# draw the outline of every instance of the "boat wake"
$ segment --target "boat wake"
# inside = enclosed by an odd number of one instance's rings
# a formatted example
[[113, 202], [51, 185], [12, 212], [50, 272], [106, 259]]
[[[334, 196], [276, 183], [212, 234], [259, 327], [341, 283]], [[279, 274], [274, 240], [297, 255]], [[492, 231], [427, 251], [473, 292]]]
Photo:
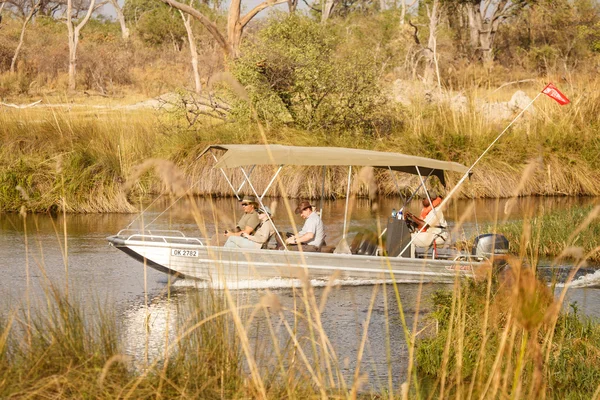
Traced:
[[[578, 276], [576, 275], [572, 282], [567, 285], [571, 288], [600, 288], [600, 269], [591, 272], [587, 270], [585, 274]], [[563, 282], [556, 284], [557, 287], [563, 287], [567, 284]]]
[[[174, 282], [172, 286], [181, 288], [192, 287], [202, 289], [209, 288], [219, 290], [225, 290], [223, 289], [234, 290], [263, 289], [274, 289], [302, 287], [303, 281], [299, 279], [291, 279], [273, 278], [271, 279], [264, 279], [242, 280], [235, 282], [230, 282], [226, 284], [203, 281], [188, 280], [182, 279]], [[310, 284], [314, 287], [324, 287], [329, 285], [338, 286], [357, 286], [372, 285], [384, 283], [389, 284], [393, 283], [393, 280], [373, 279], [337, 279], [332, 281], [317, 279], [311, 279]], [[396, 280], [396, 284], [413, 283], [415, 281], [404, 281]]]

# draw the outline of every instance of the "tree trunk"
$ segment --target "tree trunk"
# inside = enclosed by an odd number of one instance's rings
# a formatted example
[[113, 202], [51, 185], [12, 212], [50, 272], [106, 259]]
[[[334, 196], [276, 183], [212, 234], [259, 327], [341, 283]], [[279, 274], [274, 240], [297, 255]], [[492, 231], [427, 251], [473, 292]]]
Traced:
[[245, 26], [262, 10], [269, 7], [286, 2], [288, 0], [270, 0], [264, 1], [256, 6], [248, 12], [245, 16], [241, 17], [241, 0], [232, 0], [229, 6], [228, 12], [226, 36], [223, 35], [216, 24], [208, 19], [205, 15], [192, 7], [174, 0], [160, 0], [172, 7], [189, 14], [198, 19], [217, 41], [227, 56], [232, 55], [234, 58], [239, 56], [239, 48]]
[[267, 0], [260, 3], [249, 11], [245, 16], [241, 17], [241, 0], [232, 0], [230, 6], [228, 14], [228, 21], [227, 28], [228, 38], [232, 51], [232, 56], [235, 58], [239, 57], [241, 41], [244, 29], [249, 22], [261, 11], [269, 7], [287, 2], [287, 0]]
[[[13, 57], [11, 61], [10, 72], [13, 73], [15, 72], [16, 62], [21, 48], [23, 44], [26, 27], [37, 11], [39, 10], [40, 2], [38, 1], [32, 8], [30, 12], [24, 21], [22, 27], [18, 45], [16, 49]], [[4, 6], [4, 2], [2, 6]]]
[[294, 14], [297, 8], [298, 2], [298, 0], [287, 0], [288, 8], [290, 14]]
[[75, 35], [72, 19], [72, 0], [68, 0], [67, 5], [67, 22], [68, 35], [69, 57], [68, 79], [69, 90], [74, 91], [76, 87], [76, 51], [78, 39]]
[[241, 0], [231, 0], [230, 6], [228, 11], [227, 28], [227, 35], [228, 41], [232, 51], [232, 56], [236, 59], [239, 55], [239, 46], [241, 39], [241, 30], [239, 27], [241, 12]]
[[[174, 8], [182, 11], [191, 15], [195, 18], [201, 22], [201, 23], [209, 32], [217, 42], [225, 54], [226, 55], [231, 55], [231, 47], [228, 41], [225, 36], [223, 36], [217, 25], [212, 21], [208, 19], [205, 15], [201, 13], [197, 10], [191, 7], [186, 4], [181, 3], [176, 0], [161, 0], [161, 1]], [[236, 1], [240, 0], [233, 0]]]
[[77, 59], [76, 55], [80, 32], [81, 30], [89, 20], [94, 9], [95, 4], [95, 0], [91, 0], [86, 14], [82, 21], [78, 25], [74, 27], [73, 22], [73, 7], [72, 0], [68, 0], [67, 5], [66, 22], [68, 31], [69, 57], [69, 67], [68, 71], [69, 81], [69, 90], [73, 92], [76, 88], [76, 67]]
[[401, 0], [401, 9], [400, 24], [403, 25], [405, 24], [406, 8], [406, 0]]
[[322, 8], [322, 11], [321, 22], [324, 23], [329, 19], [332, 13], [333, 9], [337, 2], [337, 0], [325, 0], [325, 2]]
[[117, 1], [118, 0], [109, 0], [115, 9], [117, 19], [119, 22], [121, 29], [122, 34], [122, 38], [124, 41], [128, 41], [130, 34], [129, 28], [127, 26], [125, 18], [122, 9], [119, 5]]
[[426, 62], [424, 74], [424, 80], [427, 86], [432, 86], [434, 77], [437, 75], [438, 81], [438, 85], [440, 85], [440, 79], [437, 66], [437, 27], [439, 22], [441, 11], [439, 0], [434, 0], [432, 8], [430, 12], [428, 11], [430, 21], [429, 28], [429, 36], [427, 48], [425, 52]]
[[470, 45], [473, 49], [477, 49], [479, 46], [479, 34], [481, 26], [482, 21], [481, 20], [480, 7], [480, 3], [466, 3], [466, 7], [469, 25], [469, 31]]
[[198, 56], [195, 38], [192, 30], [191, 23], [191, 17], [188, 13], [188, 17], [186, 18], [183, 12], [179, 10], [185, 26], [188, 38], [191, 56], [191, 61], [193, 70], [193, 74], [195, 83], [195, 92], [200, 95], [202, 88], [198, 66]]

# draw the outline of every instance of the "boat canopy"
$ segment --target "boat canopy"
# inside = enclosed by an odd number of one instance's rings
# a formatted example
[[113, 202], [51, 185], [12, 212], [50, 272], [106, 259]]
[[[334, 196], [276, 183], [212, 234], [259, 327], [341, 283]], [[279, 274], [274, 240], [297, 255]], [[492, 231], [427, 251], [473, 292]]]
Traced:
[[455, 162], [442, 161], [428, 158], [397, 153], [357, 149], [333, 147], [310, 147], [275, 145], [210, 145], [199, 155], [201, 156], [213, 149], [226, 151], [216, 162], [215, 168], [232, 168], [256, 165], [278, 165], [315, 166], [370, 166], [376, 168], [390, 169], [396, 171], [418, 175], [432, 175], [437, 176], [441, 183], [445, 186], [444, 170], [464, 174], [469, 170], [466, 166]]

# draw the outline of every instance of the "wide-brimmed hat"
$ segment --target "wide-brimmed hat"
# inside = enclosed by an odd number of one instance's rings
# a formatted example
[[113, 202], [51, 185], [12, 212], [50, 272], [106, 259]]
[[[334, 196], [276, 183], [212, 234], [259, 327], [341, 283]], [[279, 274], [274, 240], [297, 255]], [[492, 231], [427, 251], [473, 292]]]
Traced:
[[304, 210], [308, 208], [311, 208], [312, 210], [312, 205], [307, 201], [301, 201], [295, 210], [295, 214], [299, 214]]
[[255, 196], [249, 195], [245, 195], [241, 201], [242, 204], [254, 204], [255, 206], [258, 204]]
[[267, 213], [268, 215], [272, 215], [271, 209], [267, 206], [263, 206], [258, 209], [258, 213]]

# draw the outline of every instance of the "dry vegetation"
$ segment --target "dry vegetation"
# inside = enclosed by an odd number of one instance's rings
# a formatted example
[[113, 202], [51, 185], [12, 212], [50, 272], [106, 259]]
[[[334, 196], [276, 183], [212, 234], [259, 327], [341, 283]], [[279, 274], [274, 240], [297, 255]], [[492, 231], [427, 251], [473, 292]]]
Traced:
[[[198, 159], [197, 155], [210, 143], [262, 143], [261, 135], [255, 126], [244, 123], [221, 123], [208, 120], [203, 124], [190, 127], [176, 114], [146, 110], [126, 111], [100, 109], [96, 112], [52, 108], [16, 110], [5, 109], [0, 114], [0, 139], [2, 143], [0, 170], [0, 211], [17, 211], [24, 202], [15, 187], [20, 186], [28, 195], [27, 208], [37, 211], [59, 210], [63, 197], [68, 212], [132, 211], [127, 197], [159, 193], [167, 189], [154, 174], [146, 173], [131, 187], [124, 184], [146, 160], [161, 159], [174, 163], [184, 172], [192, 194], [230, 196], [230, 190], [218, 171], [212, 170], [212, 160], [208, 157]], [[593, 86], [583, 89], [573, 88], [572, 105], [559, 107], [546, 97], [538, 98], [535, 115], [526, 115], [492, 150], [475, 169], [473, 177], [462, 189], [463, 197], [503, 197], [533, 195], [599, 195], [600, 165], [597, 160], [598, 136], [594, 128], [600, 100]], [[483, 122], [476, 111], [459, 112], [436, 104], [405, 111], [407, 123], [398, 131], [384, 137], [367, 136], [352, 132], [332, 134], [302, 131], [284, 127], [265, 128], [268, 142], [281, 144], [357, 147], [416, 154], [470, 165], [497, 135], [502, 125]], [[287, 168], [280, 176], [289, 197], [313, 197], [321, 196], [321, 168]], [[323, 196], [331, 198], [343, 196], [345, 192], [346, 171], [329, 168]], [[388, 172], [378, 172], [377, 181], [380, 195], [397, 195], [396, 183]], [[267, 187], [273, 168], [259, 166], [252, 175], [259, 192]], [[415, 177], [398, 177], [400, 188], [417, 186]], [[232, 177], [239, 182], [244, 178], [239, 171], [231, 171]], [[448, 176], [450, 187], [460, 176]], [[366, 187], [360, 186], [358, 195], [367, 195]], [[272, 195], [282, 194], [274, 187]], [[158, 168], [164, 174], [169, 170]]]
[[[123, 352], [122, 334], [113, 314], [100, 306], [95, 312], [84, 312], [71, 286], [69, 295], [57, 285], [47, 285], [44, 304], [37, 312], [28, 301], [13, 313], [0, 317], [0, 397], [87, 398], [265, 398], [395, 398], [399, 399], [494, 398], [598, 398], [600, 391], [600, 329], [597, 323], [577, 314], [576, 305], [570, 313], [563, 309], [567, 287], [555, 297], [547, 284], [535, 278], [535, 269], [524, 267], [516, 257], [510, 261], [511, 270], [496, 276], [489, 267], [481, 269], [478, 280], [457, 281], [446, 291], [435, 293], [432, 313], [423, 318], [420, 297], [405, 302], [401, 285], [393, 283], [373, 285], [370, 303], [362, 304], [360, 341], [355, 360], [340, 360], [338, 350], [330, 340], [322, 319], [335, 286], [331, 284], [317, 292], [308, 279], [290, 293], [292, 298], [282, 302], [278, 294], [265, 291], [256, 302], [229, 290], [195, 289], [186, 292], [186, 301], [179, 301], [165, 288], [167, 301], [175, 302], [176, 323], [165, 325], [164, 352], [154, 360], [146, 359], [148, 338], [144, 355], [126, 356]], [[407, 350], [401, 362], [406, 363], [408, 373], [400, 379], [391, 375], [393, 358], [386, 359], [388, 380], [381, 379], [374, 390], [364, 373], [368, 364], [369, 326], [374, 312], [384, 313], [386, 350], [391, 355], [391, 332], [403, 332]], [[589, 221], [597, 217], [597, 209], [573, 230], [573, 234], [587, 228]], [[521, 231], [523, 241], [531, 240], [539, 232], [534, 228]], [[570, 273], [569, 281], [585, 260], [584, 255]], [[375, 298], [383, 293], [384, 307], [375, 306]], [[414, 312], [412, 325], [407, 324], [407, 310]]]

